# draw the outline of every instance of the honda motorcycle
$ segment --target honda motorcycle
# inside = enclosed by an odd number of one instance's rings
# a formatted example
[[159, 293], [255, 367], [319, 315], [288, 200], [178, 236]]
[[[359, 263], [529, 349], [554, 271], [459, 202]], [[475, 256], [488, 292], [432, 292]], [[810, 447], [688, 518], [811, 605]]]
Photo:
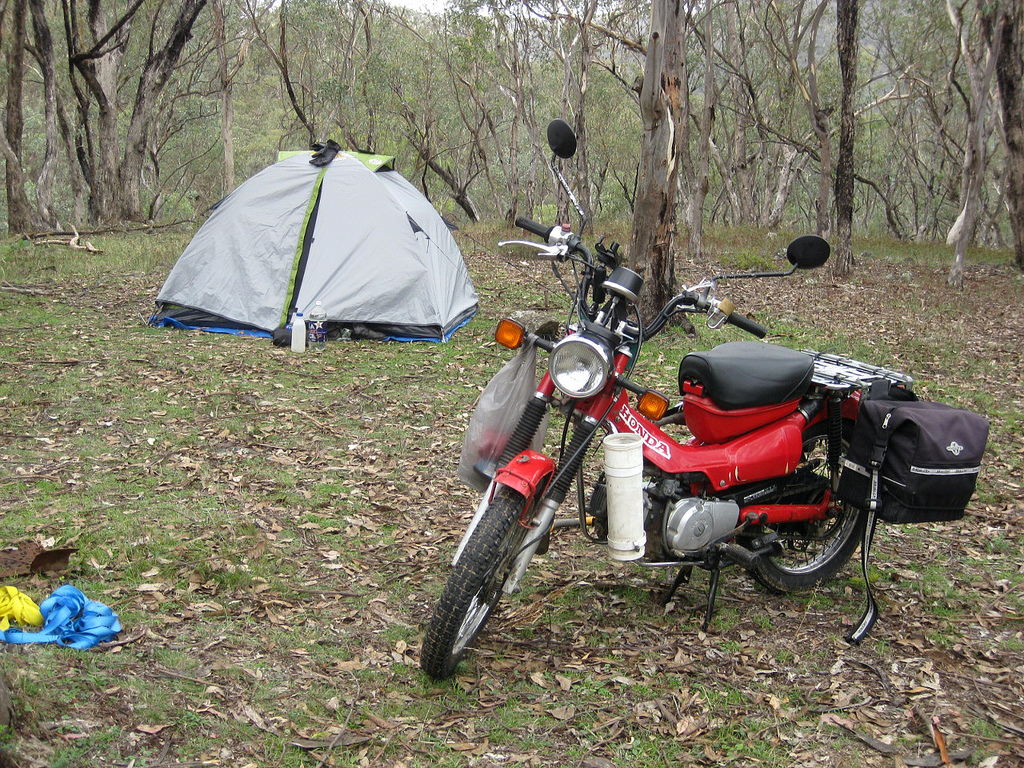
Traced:
[[[733, 303], [717, 294], [723, 279], [776, 278], [824, 265], [831, 251], [825, 239], [801, 236], [787, 246], [788, 271], [721, 275], [684, 288], [646, 325], [636, 305], [644, 280], [621, 262], [618, 245], [599, 241], [592, 251], [569, 229], [518, 218], [515, 224], [545, 241], [508, 241], [573, 270], [577, 278], [570, 321], [562, 338], [554, 343], [508, 319], [498, 324], [495, 340], [510, 349], [548, 352], [547, 368], [538, 386], [531, 370], [531, 395], [518, 405], [519, 421], [475, 464], [487, 489], [454, 558], [453, 569], [436, 604], [422, 645], [421, 666], [434, 679], [450, 677], [503, 596], [517, 590], [534, 555], [546, 551], [553, 528], [574, 526], [617, 561], [678, 570], [665, 602], [697, 567], [710, 573], [704, 625], [711, 620], [721, 570], [736, 564], [770, 590], [783, 593], [812, 589], [835, 575], [861, 543], [865, 514], [835, 498], [841, 463], [863, 392], [877, 387], [911, 388], [911, 377], [837, 355], [789, 349], [757, 341], [734, 341], [683, 357], [678, 376], [681, 401], [672, 408], [667, 397], [630, 378], [643, 346], [680, 314], [703, 314], [712, 329], [727, 323], [763, 339], [765, 327], [736, 311]], [[557, 119], [548, 128], [552, 172], [585, 224], [586, 217], [558, 165], [576, 152], [576, 138], [568, 124]], [[558, 451], [545, 454], [543, 435], [554, 413], [566, 419]], [[578, 514], [567, 519], [556, 516], [576, 479]], [[584, 471], [593, 447], [604, 444], [604, 465]]]

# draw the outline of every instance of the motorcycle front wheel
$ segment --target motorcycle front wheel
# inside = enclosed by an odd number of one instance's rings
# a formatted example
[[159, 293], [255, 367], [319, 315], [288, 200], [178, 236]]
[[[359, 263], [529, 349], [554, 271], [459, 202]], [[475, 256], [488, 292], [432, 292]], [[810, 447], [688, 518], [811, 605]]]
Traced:
[[[750, 572], [754, 579], [767, 588], [778, 593], [806, 591], [816, 587], [832, 578], [852, 556], [862, 539], [865, 522], [863, 514], [855, 507], [836, 501], [834, 515], [822, 521], [779, 525], [771, 527], [778, 537], [779, 552], [759, 558]], [[826, 472], [827, 425], [823, 423], [814, 426], [805, 433], [803, 450], [805, 462], [817, 460], [822, 472]], [[853, 422], [843, 422], [843, 454], [847, 450]]]
[[420, 663], [422, 669], [432, 678], [443, 679], [452, 675], [467, 649], [476, 639], [501, 597], [503, 588], [528, 531], [519, 521], [523, 515], [525, 500], [523, 496], [508, 489], [499, 490], [472, 533], [437, 602], [424, 638]]

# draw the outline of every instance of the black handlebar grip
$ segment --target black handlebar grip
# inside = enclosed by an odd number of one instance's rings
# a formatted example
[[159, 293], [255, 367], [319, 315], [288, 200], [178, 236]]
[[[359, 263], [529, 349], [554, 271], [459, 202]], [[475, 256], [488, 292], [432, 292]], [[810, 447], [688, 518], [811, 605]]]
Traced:
[[554, 227], [547, 227], [543, 225], [524, 217], [517, 217], [515, 221], [515, 225], [520, 228], [532, 233], [542, 238], [547, 242], [550, 234]]
[[767, 328], [753, 320], [739, 313], [734, 312], [728, 315], [727, 322], [759, 338], [764, 338], [767, 334]]

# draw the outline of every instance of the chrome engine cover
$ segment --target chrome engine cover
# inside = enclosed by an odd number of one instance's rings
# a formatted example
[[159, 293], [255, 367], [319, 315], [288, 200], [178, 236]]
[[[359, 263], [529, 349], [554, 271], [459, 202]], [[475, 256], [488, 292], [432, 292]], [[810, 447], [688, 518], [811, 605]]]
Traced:
[[739, 507], [736, 502], [712, 500], [688, 497], [669, 505], [666, 509], [664, 529], [664, 540], [667, 547], [677, 556], [685, 556], [697, 554], [712, 542], [726, 534], [738, 525]]

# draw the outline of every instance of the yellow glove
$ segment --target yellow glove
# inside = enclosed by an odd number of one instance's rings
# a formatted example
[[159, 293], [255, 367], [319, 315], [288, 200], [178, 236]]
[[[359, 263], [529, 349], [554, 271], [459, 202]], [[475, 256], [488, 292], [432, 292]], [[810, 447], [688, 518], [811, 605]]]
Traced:
[[0, 587], [0, 632], [9, 629], [11, 619], [22, 626], [43, 626], [43, 618], [37, 605], [32, 599], [13, 586]]

